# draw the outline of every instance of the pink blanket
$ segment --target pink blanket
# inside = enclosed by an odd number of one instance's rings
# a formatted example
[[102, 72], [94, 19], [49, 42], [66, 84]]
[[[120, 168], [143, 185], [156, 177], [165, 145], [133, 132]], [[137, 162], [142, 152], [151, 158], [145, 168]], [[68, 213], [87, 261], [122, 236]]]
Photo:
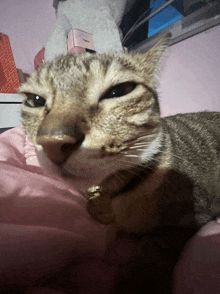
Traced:
[[[121, 245], [117, 246], [122, 254], [118, 253], [114, 256], [111, 252], [111, 258], [105, 256], [105, 240], [108, 227], [97, 223], [89, 216], [85, 208], [86, 200], [83, 196], [58, 178], [50, 175], [40, 167], [33, 144], [27, 138], [22, 127], [17, 127], [0, 135], [0, 264], [0, 290], [4, 289], [11, 285], [15, 287], [35, 284], [35, 282], [57, 273], [70, 266], [69, 278], [73, 285], [77, 285], [77, 293], [90, 293], [92, 287], [96, 287], [98, 292], [100, 287], [103, 293], [109, 292], [117, 272], [117, 266], [127, 258], [124, 249], [120, 249]], [[103, 292], [103, 281], [106, 285], [106, 279], [108, 282]], [[128, 250], [127, 256], [131, 255]]]
[[[62, 290], [62, 284], [72, 285], [72, 293], [84, 294], [89, 293], [110, 293], [121, 265], [132, 256], [134, 247], [132, 241], [128, 239], [117, 240], [109, 251], [105, 253], [105, 240], [108, 227], [97, 223], [89, 216], [85, 208], [86, 198], [60, 179], [49, 174], [40, 167], [33, 145], [27, 138], [22, 127], [17, 127], [0, 135], [0, 291], [6, 289], [10, 286], [18, 287], [29, 286], [28, 294], [41, 293], [65, 293], [65, 285]], [[177, 267], [175, 275], [175, 293], [220, 293], [220, 244], [220, 224], [214, 222], [207, 225], [190, 243]], [[51, 289], [49, 279], [49, 278], [56, 275], [59, 285], [57, 290]], [[45, 285], [48, 278], [48, 287], [39, 286]]]

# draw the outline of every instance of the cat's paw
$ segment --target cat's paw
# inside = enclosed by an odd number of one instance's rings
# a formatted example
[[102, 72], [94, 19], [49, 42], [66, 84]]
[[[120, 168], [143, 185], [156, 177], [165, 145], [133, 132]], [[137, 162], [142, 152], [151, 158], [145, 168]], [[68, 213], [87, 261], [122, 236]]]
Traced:
[[110, 198], [103, 195], [99, 186], [94, 186], [90, 188], [87, 191], [90, 196], [90, 197], [87, 203], [87, 209], [90, 215], [97, 221], [103, 224], [109, 224], [113, 222], [114, 222], [114, 215], [111, 204], [111, 200]]

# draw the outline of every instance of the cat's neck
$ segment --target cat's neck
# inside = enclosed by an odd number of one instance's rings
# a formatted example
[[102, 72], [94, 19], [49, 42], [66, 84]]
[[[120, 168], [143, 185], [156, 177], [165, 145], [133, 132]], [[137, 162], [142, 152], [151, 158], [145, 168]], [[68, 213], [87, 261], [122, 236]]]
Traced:
[[73, 189], [78, 191], [79, 192], [84, 196], [87, 198], [89, 198], [89, 195], [87, 194], [87, 190], [92, 186], [98, 185], [100, 183], [100, 179], [88, 179], [90, 178], [82, 179], [76, 178], [76, 179], [69, 177], [64, 177], [62, 176], [63, 181], [73, 188]]

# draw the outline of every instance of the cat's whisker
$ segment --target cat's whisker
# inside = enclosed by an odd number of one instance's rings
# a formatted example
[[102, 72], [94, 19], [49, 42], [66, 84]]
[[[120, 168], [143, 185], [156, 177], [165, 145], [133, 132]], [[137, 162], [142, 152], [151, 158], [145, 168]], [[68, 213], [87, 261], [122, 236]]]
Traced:
[[[153, 167], [145, 165], [146, 164], [145, 162], [144, 166], [140, 164], [136, 165], [135, 167], [136, 169], [147, 173], [148, 172], [144, 170], [146, 169], [148, 170], [149, 169], [153, 171], [154, 169]], [[172, 183], [168, 180], [166, 176], [165, 175], [164, 180], [170, 184], [172, 187]], [[156, 158], [152, 158], [154, 159], [150, 159], [152, 160], [156, 162], [156, 163], [160, 161]], [[120, 161], [124, 162], [122, 163], [126, 163], [128, 162], [120, 159]], [[130, 165], [132, 166], [129, 166], [130, 169], [133, 165]]]
[[183, 158], [177, 155], [174, 155], [174, 157], [178, 158], [182, 161], [191, 162], [185, 158], [184, 157], [184, 161]]
[[120, 179], [122, 178], [126, 179], [126, 177], [120, 174], [116, 173], [116, 177], [118, 178], [121, 183], [122, 184], [123, 184], [123, 180]]
[[[173, 154], [172, 156], [177, 158], [181, 160], [183, 162], [184, 161], [187, 162], [191, 164], [191, 163], [188, 159], [184, 158], [184, 160], [183, 159], [183, 158], [177, 155]], [[164, 152], [161, 152], [162, 155]]]
[[134, 165], [129, 162], [128, 162], [124, 160], [121, 160], [117, 162], [117, 166], [123, 167], [122, 168], [122, 169], [126, 168], [129, 169], [133, 167]]
[[[124, 160], [120, 159], [117, 163], [117, 165], [122, 167], [124, 169], [130, 169], [135, 166], [132, 164], [131, 163], [131, 162]], [[135, 168], [139, 170], [143, 170], [143, 168], [138, 165], [136, 165]]]
[[134, 148], [139, 147], [144, 147], [148, 148], [150, 145], [150, 143], [146, 144], [147, 143], [143, 144], [145, 143], [142, 144], [142, 143], [138, 144], [134, 144], [133, 148], [134, 146]]
[[[143, 169], [148, 168], [153, 169], [151, 167], [143, 166], [142, 164], [138, 164], [136, 165], [135, 166], [135, 168], [139, 170], [145, 170]], [[131, 163], [125, 160], [121, 160], [120, 158], [121, 163], [122, 161], [124, 166], [124, 163], [128, 163], [129, 165], [128, 164], [128, 168], [130, 168], [134, 167], [134, 165], [132, 164], [130, 164]]]
[[142, 136], [141, 136], [137, 138], [135, 138], [134, 142], [140, 141], [154, 137], [158, 136], [156, 135], [158, 134], [150, 134]]
[[[134, 148], [129, 148], [133, 151], [131, 152], [137, 151], [137, 153], [140, 153], [140, 151], [145, 151], [148, 149], [146, 148], [140, 148], [139, 146]], [[142, 147], [142, 146], [141, 145], [141, 147]], [[139, 154], [139, 156], [140, 156], [140, 155]]]
[[147, 150], [147, 146], [148, 148], [150, 144], [148, 145], [144, 144], [146, 145], [136, 145], [128, 148], [132, 150], [133, 149], [137, 149], [139, 147], [146, 147]]
[[[129, 172], [141, 178], [142, 178], [140, 175], [133, 170], [130, 169], [130, 168], [126, 169], [130, 171]], [[127, 178], [125, 177], [124, 177], [125, 179]], [[140, 170], [141, 170], [141, 169], [140, 168]]]
[[140, 142], [141, 141], [137, 142], [135, 141], [137, 140], [135, 140], [133, 145], [146, 144], [150, 144], [152, 140], [153, 139], [149, 140], [150, 139], [147, 140], [145, 139], [143, 140]]

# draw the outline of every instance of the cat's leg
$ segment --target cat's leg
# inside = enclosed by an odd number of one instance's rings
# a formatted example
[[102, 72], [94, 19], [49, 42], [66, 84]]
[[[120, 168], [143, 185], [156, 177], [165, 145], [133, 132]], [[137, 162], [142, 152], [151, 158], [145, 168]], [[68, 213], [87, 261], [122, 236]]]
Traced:
[[88, 190], [89, 199], [87, 203], [87, 209], [91, 216], [97, 221], [101, 223], [107, 224], [114, 223], [115, 219], [112, 207], [112, 200], [126, 185], [134, 176], [135, 169], [133, 168], [129, 170], [120, 170], [113, 174], [109, 176], [98, 186], [93, 186], [90, 188]]
[[163, 200], [162, 193], [159, 188], [163, 181], [167, 171], [164, 169], [156, 168], [145, 178], [140, 176], [140, 171], [134, 168], [129, 170], [121, 170], [113, 174], [112, 174], [103, 181], [100, 186], [91, 187], [88, 192], [90, 197], [87, 204], [88, 211], [93, 218], [100, 223], [108, 224], [113, 223], [111, 224], [128, 232], [142, 232], [153, 228], [157, 226], [161, 220], [162, 216], [160, 207]]
[[111, 204], [111, 198], [103, 194], [100, 187], [98, 186], [94, 186], [87, 190], [90, 197], [87, 203], [87, 209], [91, 216], [97, 221], [104, 224], [109, 224], [113, 222], [114, 222], [114, 215]]

